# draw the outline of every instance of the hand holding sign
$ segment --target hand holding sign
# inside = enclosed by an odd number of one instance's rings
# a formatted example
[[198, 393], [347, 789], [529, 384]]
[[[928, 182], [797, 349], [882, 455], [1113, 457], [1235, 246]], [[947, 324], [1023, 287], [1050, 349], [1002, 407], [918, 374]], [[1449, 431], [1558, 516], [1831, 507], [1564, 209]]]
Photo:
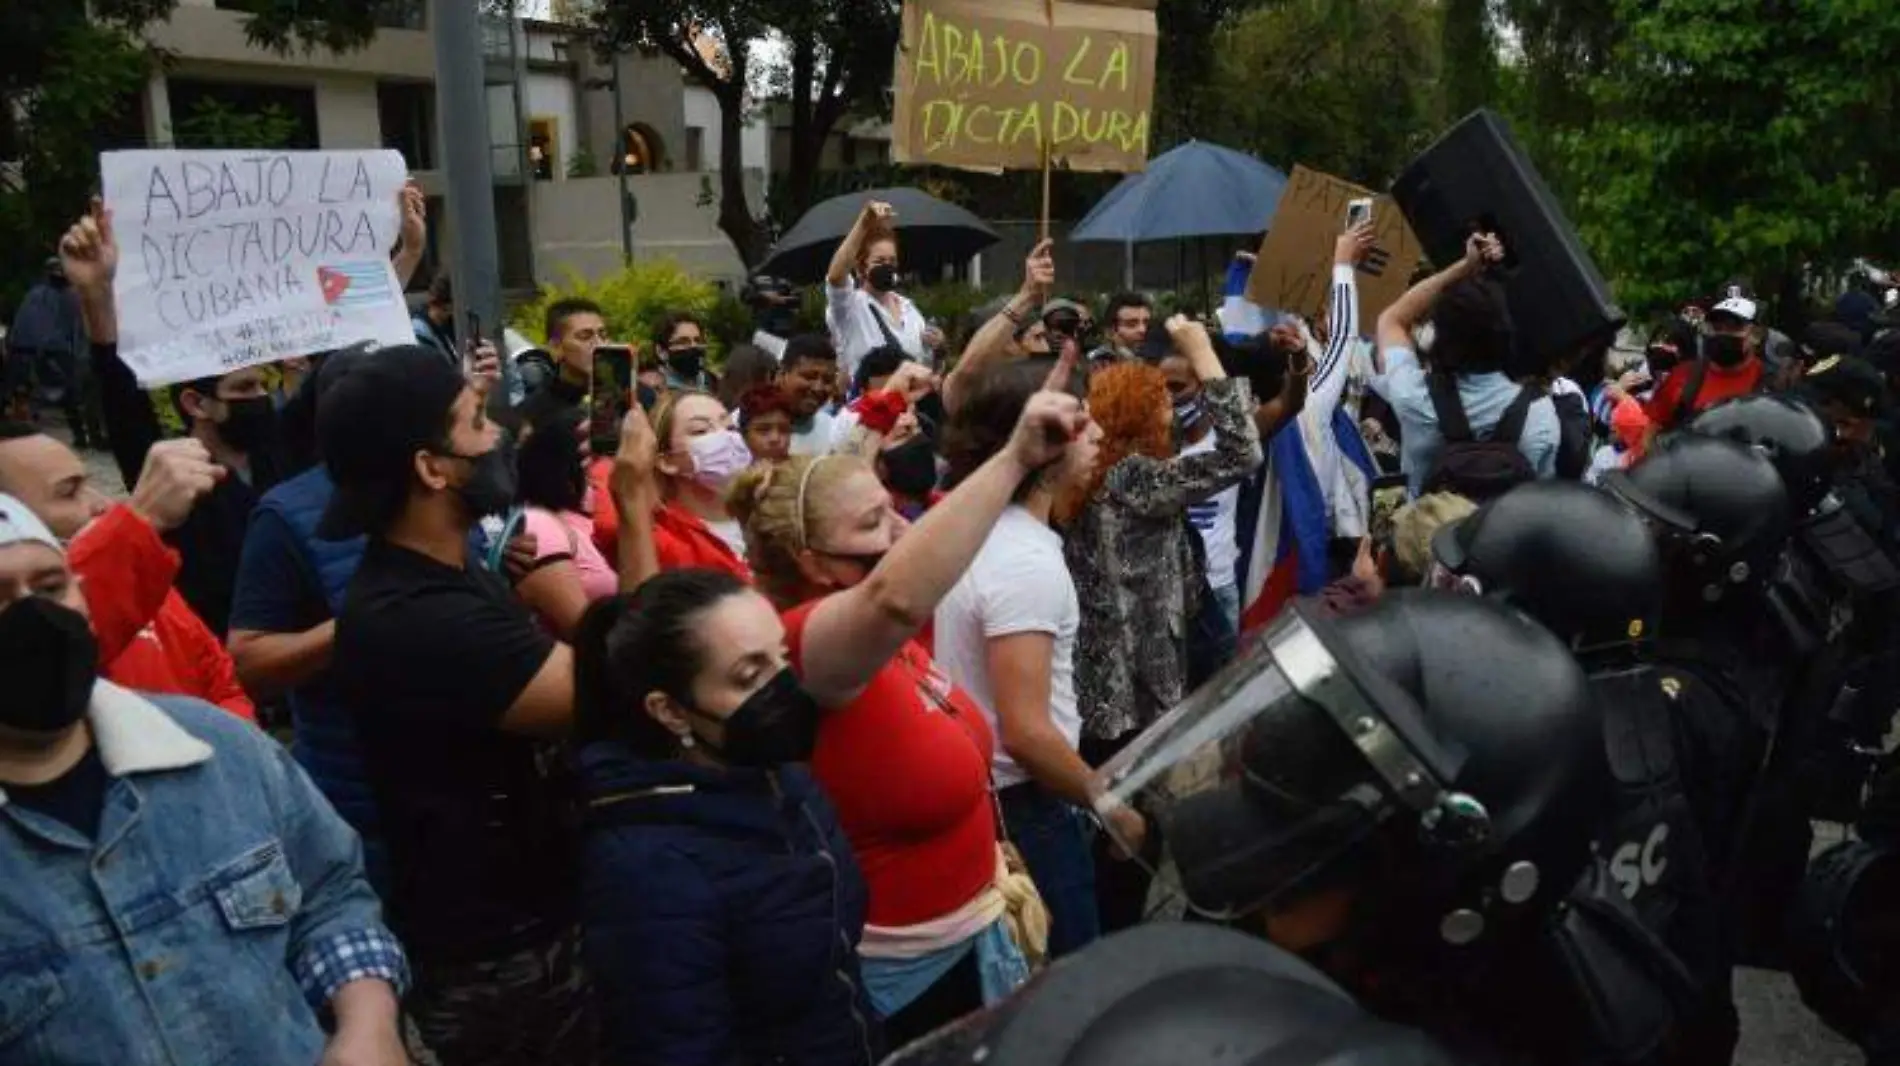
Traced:
[[102, 290], [109, 292], [118, 267], [119, 251], [113, 232], [111, 215], [104, 210], [101, 200], [94, 197], [89, 212], [71, 227], [60, 241], [59, 252], [62, 269], [68, 281], [82, 296]]
[[1036, 245], [1025, 262], [1025, 272], [1021, 292], [1039, 300], [1052, 289], [1055, 283], [1055, 263], [1052, 250], [1054, 244], [1053, 240], [1045, 238]]

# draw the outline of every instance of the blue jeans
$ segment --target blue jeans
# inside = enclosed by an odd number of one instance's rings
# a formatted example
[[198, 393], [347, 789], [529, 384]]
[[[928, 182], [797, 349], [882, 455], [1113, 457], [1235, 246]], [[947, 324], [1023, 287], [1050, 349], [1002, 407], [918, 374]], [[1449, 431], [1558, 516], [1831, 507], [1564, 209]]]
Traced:
[[1085, 947], [1101, 934], [1096, 892], [1095, 868], [1089, 844], [1095, 827], [1088, 815], [1031, 781], [1001, 789], [999, 798], [1009, 838], [1019, 850], [1051, 915], [1049, 954], [1054, 959]]
[[1196, 689], [1233, 659], [1236, 651], [1240, 610], [1240, 593], [1236, 584], [1218, 587], [1206, 586], [1199, 613], [1190, 620], [1188, 643], [1188, 679], [1189, 691]]

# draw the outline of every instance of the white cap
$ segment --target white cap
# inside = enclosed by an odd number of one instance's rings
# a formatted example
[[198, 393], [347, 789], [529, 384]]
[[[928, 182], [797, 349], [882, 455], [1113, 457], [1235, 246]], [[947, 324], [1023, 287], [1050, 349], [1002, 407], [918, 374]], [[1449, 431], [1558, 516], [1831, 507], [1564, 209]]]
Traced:
[[1749, 298], [1738, 295], [1731, 295], [1715, 305], [1710, 311], [1710, 315], [1722, 314], [1735, 317], [1752, 324], [1755, 320], [1757, 312], [1757, 304]]
[[64, 555], [64, 548], [43, 522], [21, 502], [10, 495], [0, 494], [0, 548], [8, 547], [18, 543], [33, 542], [43, 544]]

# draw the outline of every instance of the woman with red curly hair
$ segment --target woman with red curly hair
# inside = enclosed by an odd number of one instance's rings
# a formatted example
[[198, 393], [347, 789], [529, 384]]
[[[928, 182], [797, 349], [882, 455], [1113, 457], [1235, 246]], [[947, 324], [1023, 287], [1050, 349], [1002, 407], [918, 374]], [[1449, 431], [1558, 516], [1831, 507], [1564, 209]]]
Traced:
[[[1162, 370], [1142, 361], [1121, 362], [1094, 375], [1089, 384], [1088, 412], [1104, 434], [1095, 476], [1061, 500], [1057, 515], [1066, 525], [1064, 552], [1080, 600], [1081, 616], [1075, 666], [1076, 693], [1084, 715], [1081, 753], [1091, 766], [1100, 766], [1186, 695], [1187, 639], [1204, 585], [1190, 539], [1194, 535], [1185, 511], [1246, 478], [1264, 460], [1248, 382], [1227, 377], [1204, 326], [1177, 315], [1166, 323], [1175, 351], [1186, 357], [1203, 386], [1205, 417], [1211, 421], [1215, 442], [1213, 450], [1176, 456], [1171, 397]], [[1098, 863], [1098, 900], [1104, 933], [1140, 922], [1148, 878], [1132, 863]]]

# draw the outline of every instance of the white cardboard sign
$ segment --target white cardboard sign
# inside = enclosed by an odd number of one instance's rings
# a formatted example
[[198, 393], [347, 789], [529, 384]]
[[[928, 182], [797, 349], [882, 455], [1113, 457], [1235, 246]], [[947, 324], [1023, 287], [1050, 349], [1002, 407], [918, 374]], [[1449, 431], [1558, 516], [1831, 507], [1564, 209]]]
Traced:
[[219, 151], [143, 150], [105, 153], [100, 157], [105, 204], [110, 211], [121, 256], [115, 281], [121, 355], [148, 389], [362, 342], [414, 343], [413, 328], [389, 257], [400, 228], [399, 193], [406, 179], [404, 160], [396, 151]]

